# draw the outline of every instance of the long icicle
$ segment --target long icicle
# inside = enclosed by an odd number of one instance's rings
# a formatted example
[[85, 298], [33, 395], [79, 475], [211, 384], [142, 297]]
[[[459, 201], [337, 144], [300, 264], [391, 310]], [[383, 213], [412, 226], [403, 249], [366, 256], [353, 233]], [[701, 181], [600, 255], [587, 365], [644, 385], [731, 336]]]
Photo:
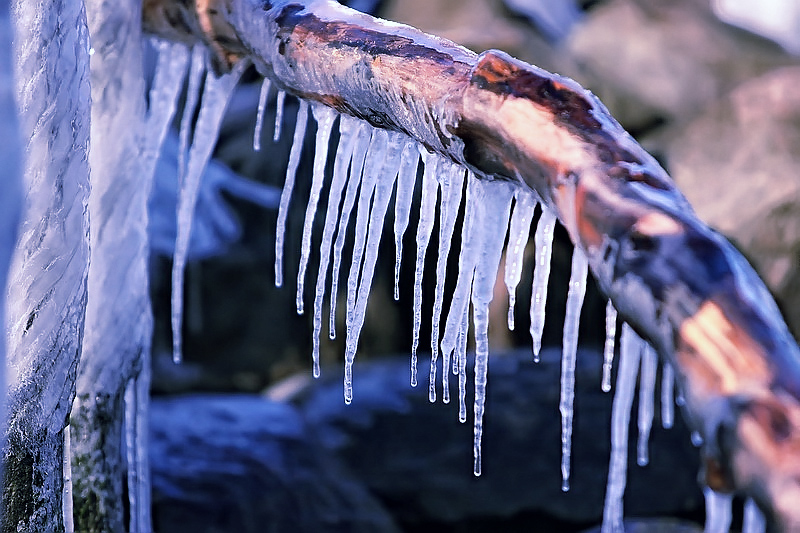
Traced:
[[609, 298], [606, 308], [606, 321], [605, 330], [606, 334], [604, 346], [604, 351], [601, 388], [603, 392], [609, 392], [611, 389], [611, 374], [615, 350], [616, 326], [618, 314], [616, 309]]
[[561, 376], [561, 389], [559, 407], [562, 423], [562, 431], [561, 435], [562, 451], [561, 469], [562, 473], [562, 491], [569, 491], [569, 485], [571, 454], [572, 426], [574, 414], [575, 374], [580, 316], [586, 290], [588, 270], [588, 261], [583, 251], [576, 247], [573, 253], [571, 274], [567, 299], [567, 305], [563, 333], [563, 346]]
[[543, 203], [540, 203], [542, 211], [534, 237], [535, 251], [535, 266], [533, 276], [530, 316], [531, 321], [530, 330], [534, 360], [538, 363], [544, 327], [546, 302], [551, 263], [553, 237], [557, 215]]
[[312, 111], [317, 123], [317, 127], [311, 189], [307, 205], [302, 238], [300, 262], [297, 277], [296, 309], [298, 314], [302, 314], [304, 310], [304, 301], [303, 297], [306, 271], [309, 260], [313, 225], [324, 181], [330, 137], [334, 122], [338, 115], [334, 110], [320, 104], [313, 104]]
[[745, 503], [744, 508], [744, 512], [742, 533], [764, 533], [766, 529], [765, 519], [759, 508], [752, 499], [748, 498]]
[[419, 161], [420, 159], [419, 146], [416, 141], [409, 139], [402, 154], [400, 170], [398, 174], [396, 199], [395, 204], [395, 220], [394, 224], [396, 259], [395, 264], [394, 291], [394, 299], [399, 301], [399, 283], [400, 271], [403, 248], [403, 237], [408, 226]]
[[484, 413], [488, 372], [488, 333], [489, 305], [492, 299], [498, 269], [508, 228], [511, 205], [514, 189], [511, 184], [500, 182], [489, 182], [480, 180], [476, 188], [476, 199], [479, 206], [479, 219], [474, 221], [476, 241], [467, 242], [465, 246], [476, 247], [479, 251], [476, 263], [473, 285], [472, 298], [476, 350], [475, 355], [474, 386], [475, 390], [474, 409], [474, 476], [481, 476], [481, 451]]
[[665, 362], [662, 367], [661, 400], [661, 411], [662, 427], [666, 429], [672, 428], [674, 423], [674, 370], [670, 363]]
[[419, 343], [419, 334], [421, 322], [422, 286], [425, 258], [434, 223], [437, 194], [440, 185], [437, 177], [439, 164], [442, 160], [440, 156], [423, 152], [424, 168], [422, 187], [422, 194], [416, 238], [417, 248], [413, 294], [413, 322], [411, 368], [411, 386], [417, 386], [417, 351]]
[[267, 101], [271, 86], [271, 82], [269, 78], [265, 77], [262, 82], [260, 90], [257, 111], [256, 120], [253, 137], [253, 149], [255, 152], [259, 152], [261, 147], [261, 139], [264, 117], [267, 105]]
[[654, 349], [648, 343], [643, 350], [641, 362], [641, 372], [639, 394], [638, 428], [639, 432], [637, 446], [637, 465], [642, 466], [648, 465], [649, 457], [648, 443], [654, 415], [654, 402], [655, 386], [658, 362], [658, 357]]
[[[429, 401], [435, 402], [436, 398], [435, 386], [436, 382], [436, 364], [438, 355], [440, 323], [443, 305], [445, 283], [446, 279], [447, 264], [457, 217], [461, 203], [465, 170], [460, 166], [443, 159], [439, 164], [439, 173], [441, 177], [441, 183], [442, 197], [440, 207], [440, 226], [438, 252], [436, 270], [436, 282], [434, 303], [432, 315], [431, 344], [432, 351], [429, 378]], [[444, 403], [449, 403], [450, 399], [449, 390], [449, 376], [450, 354], [445, 352], [442, 361], [442, 394]]]
[[277, 94], [276, 101], [276, 113], [274, 131], [273, 138], [273, 142], [279, 142], [282, 130], [283, 118], [285, 106], [286, 92], [280, 89]]
[[643, 342], [628, 324], [623, 324], [620, 341], [620, 360], [618, 368], [616, 389], [612, 404], [611, 451], [601, 533], [624, 533], [623, 516], [623, 496], [625, 491], [627, 474], [628, 438], [630, 418]]
[[[313, 373], [314, 377], [320, 377], [320, 337], [322, 326], [322, 310], [325, 291], [326, 279], [329, 263], [333, 238], [339, 213], [342, 193], [347, 180], [347, 175], [354, 148], [362, 122], [342, 114], [339, 125], [340, 137], [335, 158], [333, 175], [331, 183], [320, 251], [320, 261], [316, 285], [314, 305], [314, 325], [312, 353]], [[330, 299], [334, 299], [336, 295], [332, 294]]]
[[354, 147], [348, 183], [342, 208], [339, 219], [336, 239], [334, 245], [333, 262], [331, 280], [331, 298], [329, 328], [329, 339], [334, 340], [336, 335], [335, 322], [339, 276], [343, 249], [351, 213], [354, 206], [361, 181], [364, 162], [374, 128], [364, 125], [359, 131]]
[[704, 487], [703, 492], [705, 497], [706, 509], [706, 517], [704, 533], [729, 533], [732, 519], [732, 494], [725, 494], [714, 491], [708, 487]]
[[201, 108], [196, 126], [185, 179], [180, 185], [180, 190], [177, 209], [177, 233], [172, 271], [172, 292], [171, 296], [172, 312], [173, 358], [177, 363], [182, 360], [182, 322], [184, 270], [188, 254], [193, 215], [199, 191], [200, 180], [214, 148], [223, 116], [230, 98], [247, 62], [241, 61], [230, 73], [217, 78], [212, 75], [207, 75]]
[[297, 115], [293, 142], [290, 152], [285, 181], [281, 196], [276, 227], [275, 256], [275, 286], [280, 288], [283, 284], [283, 264], [284, 244], [288, 209], [291, 198], [304, 141], [308, 117], [308, 103], [304, 100], [300, 100], [299, 109]]
[[185, 178], [186, 168], [186, 158], [189, 148], [190, 136], [195, 113], [200, 94], [202, 76], [205, 69], [207, 58], [206, 47], [199, 45], [195, 45], [192, 50], [191, 60], [188, 77], [188, 81], [186, 99], [181, 118], [179, 136], [178, 169], [179, 183], [183, 182]]
[[513, 210], [510, 224], [508, 246], [506, 254], [504, 281], [509, 295], [508, 328], [513, 331], [515, 327], [515, 314], [516, 288], [520, 281], [526, 244], [529, 239], [531, 223], [534, 215], [537, 202], [537, 196], [529, 190], [519, 188], [515, 196], [516, 201]]
[[352, 368], [362, 327], [365, 321], [366, 309], [379, 249], [380, 240], [383, 233], [384, 220], [392, 195], [406, 138], [404, 134], [382, 130], [375, 135], [380, 138], [380, 152], [383, 156], [376, 171], [376, 181], [373, 204], [370, 216], [362, 273], [353, 314], [352, 322], [347, 335], [345, 357], [345, 402], [349, 404], [352, 400]]

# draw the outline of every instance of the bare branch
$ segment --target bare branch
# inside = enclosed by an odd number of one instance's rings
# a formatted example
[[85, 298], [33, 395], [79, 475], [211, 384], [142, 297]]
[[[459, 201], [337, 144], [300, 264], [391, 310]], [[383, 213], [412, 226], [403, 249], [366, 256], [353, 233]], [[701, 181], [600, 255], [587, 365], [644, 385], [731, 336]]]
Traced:
[[[193, 12], [176, 0], [145, 1], [145, 29], [168, 38], [209, 43], [221, 71], [245, 55], [282, 89], [306, 99], [318, 101], [379, 127], [403, 132], [486, 178], [525, 182], [556, 212], [576, 245], [585, 250], [598, 283], [611, 298], [622, 316], [676, 368], [685, 393], [687, 413], [705, 441], [706, 482], [717, 491], [740, 491], [756, 498], [776, 530], [800, 530], [800, 353], [765, 286], [745, 261], [726, 240], [701, 223], [665, 171], [627, 134], [593, 95], [571, 80], [547, 72], [496, 51], [475, 54], [448, 41], [425, 34], [413, 28], [375, 19], [329, 1], [197, 0], [198, 11]], [[168, 13], [180, 13], [173, 23]]]

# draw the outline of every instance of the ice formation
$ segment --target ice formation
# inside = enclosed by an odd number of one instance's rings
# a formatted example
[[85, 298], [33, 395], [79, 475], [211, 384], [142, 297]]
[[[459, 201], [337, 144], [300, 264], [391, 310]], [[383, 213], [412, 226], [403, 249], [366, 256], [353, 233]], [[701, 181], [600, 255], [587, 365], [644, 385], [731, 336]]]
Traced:
[[729, 533], [732, 519], [732, 495], [715, 492], [707, 487], [703, 490], [705, 498], [706, 506], [706, 520], [704, 529], [704, 533]]

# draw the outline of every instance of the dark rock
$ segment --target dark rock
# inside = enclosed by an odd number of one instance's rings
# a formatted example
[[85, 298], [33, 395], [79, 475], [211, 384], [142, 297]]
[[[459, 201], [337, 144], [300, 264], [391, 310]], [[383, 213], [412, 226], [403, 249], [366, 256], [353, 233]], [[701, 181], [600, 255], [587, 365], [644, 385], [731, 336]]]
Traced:
[[154, 529], [158, 531], [172, 533], [235, 532], [239, 533], [356, 532], [398, 532], [397, 528], [380, 504], [309, 437], [308, 429], [297, 410], [286, 404], [275, 403], [256, 396], [187, 396], [167, 399], [155, 398], [151, 405], [151, 455]]
[[[600, 390], [600, 353], [586, 351], [579, 352], [576, 389], [571, 491], [561, 492], [560, 458], [561, 454], [559, 402], [560, 352], [546, 351], [540, 364], [532, 363], [530, 353], [492, 354], [483, 440], [483, 475], [477, 479], [472, 473], [472, 373], [468, 370], [468, 423], [459, 425], [457, 390], [450, 375], [452, 400], [451, 405], [427, 402], [427, 365], [421, 357], [419, 389], [410, 388], [408, 359], [357, 363], [354, 372], [354, 396], [351, 406], [344, 406], [337, 371], [328, 371], [322, 382], [311, 388], [302, 404], [305, 416], [326, 446], [340, 456], [373, 493], [380, 497], [396, 519], [409, 530], [422, 531], [430, 523], [460, 531], [479, 531], [478, 524], [493, 523], [494, 530], [515, 531], [513, 524], [527, 524], [525, 531], [575, 531], [601, 521], [610, 449], [610, 412], [612, 396]], [[688, 432], [680, 419], [673, 430], [662, 430], [657, 414], [650, 442], [651, 464], [643, 469], [635, 465], [636, 417], [634, 413], [631, 434], [629, 479], [625, 505], [626, 515], [689, 515], [702, 509], [702, 496], [697, 485], [698, 453], [691, 445]]]

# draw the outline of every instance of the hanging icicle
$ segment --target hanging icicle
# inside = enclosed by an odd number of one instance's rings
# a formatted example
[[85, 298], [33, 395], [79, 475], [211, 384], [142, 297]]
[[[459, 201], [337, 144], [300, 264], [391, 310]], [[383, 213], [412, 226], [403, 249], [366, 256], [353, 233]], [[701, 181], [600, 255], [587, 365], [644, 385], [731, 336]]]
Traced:
[[617, 385], [612, 404], [611, 453], [601, 533], [624, 533], [623, 518], [623, 497], [626, 485], [627, 469], [628, 433], [630, 418], [643, 343], [630, 326], [623, 324], [620, 341], [620, 359], [617, 377]]
[[532, 340], [532, 348], [535, 362], [539, 361], [545, 317], [545, 313], [554, 232], [556, 220], [556, 215], [544, 203], [540, 203], [542, 211], [534, 237], [535, 253], [535, 265], [533, 277], [530, 313], [531, 322], [530, 329]]
[[639, 394], [638, 430], [639, 430], [637, 449], [637, 465], [642, 466], [648, 465], [649, 460], [648, 444], [654, 413], [654, 400], [656, 376], [658, 363], [658, 358], [656, 353], [650, 345], [646, 343], [641, 356], [641, 372]]
[[603, 392], [609, 392], [611, 389], [611, 373], [615, 349], [616, 325], [618, 313], [610, 299], [606, 307], [606, 336], [604, 346], [604, 353], [601, 388]]
[[267, 101], [271, 85], [270, 78], [265, 77], [262, 82], [259, 96], [256, 120], [253, 137], [253, 149], [255, 152], [259, 152], [261, 147], [261, 139], [264, 117], [267, 105]]
[[278, 142], [281, 136], [283, 119], [285, 105], [286, 93], [285, 91], [279, 90], [277, 94], [276, 101], [276, 113], [274, 131], [273, 138], [273, 142]]
[[188, 253], [190, 235], [194, 210], [199, 190], [200, 180], [216, 143], [220, 124], [229, 100], [242, 73], [247, 65], [245, 61], [240, 61], [230, 73], [217, 78], [212, 74], [207, 74], [200, 112], [195, 129], [185, 178], [180, 184], [177, 212], [177, 233], [172, 271], [172, 313], [173, 357], [176, 363], [182, 360], [182, 318], [184, 270]]
[[538, 197], [531, 191], [521, 188], [516, 191], [515, 202], [510, 223], [508, 245], [506, 256], [504, 281], [509, 295], [508, 328], [513, 331], [515, 327], [515, 312], [516, 288], [520, 281], [526, 244], [529, 239], [531, 223], [535, 212]]
[[753, 500], [748, 498], [745, 503], [744, 508], [743, 524], [742, 533], [764, 533], [766, 530], [766, 525], [764, 516]]
[[673, 368], [670, 363], [664, 362], [662, 369], [661, 398], [661, 412], [662, 428], [667, 429], [672, 428], [674, 423], [674, 373]]
[[705, 496], [706, 510], [706, 517], [704, 533], [729, 533], [732, 519], [732, 494], [727, 494], [719, 493], [707, 487], [702, 490]]
[[283, 284], [283, 265], [284, 243], [289, 204], [290, 202], [304, 141], [308, 117], [308, 103], [301, 99], [297, 116], [293, 142], [290, 152], [285, 181], [281, 196], [277, 221], [275, 252], [275, 286], [280, 288]]
[[401, 158], [401, 164], [397, 182], [397, 191], [395, 203], [395, 218], [394, 227], [396, 255], [394, 277], [394, 299], [399, 301], [399, 282], [403, 245], [403, 237], [408, 225], [415, 186], [418, 166], [420, 158], [419, 146], [416, 141], [409, 139], [403, 151]]
[[562, 491], [569, 491], [569, 485], [571, 454], [572, 425], [574, 414], [573, 408], [575, 388], [575, 374], [580, 316], [586, 289], [588, 270], [588, 261], [583, 251], [576, 247], [573, 252], [571, 274], [567, 299], [566, 313], [563, 331], [563, 346], [561, 376], [561, 387], [559, 407], [562, 421], [562, 431], [561, 435], [562, 451], [561, 469], [562, 473]]

